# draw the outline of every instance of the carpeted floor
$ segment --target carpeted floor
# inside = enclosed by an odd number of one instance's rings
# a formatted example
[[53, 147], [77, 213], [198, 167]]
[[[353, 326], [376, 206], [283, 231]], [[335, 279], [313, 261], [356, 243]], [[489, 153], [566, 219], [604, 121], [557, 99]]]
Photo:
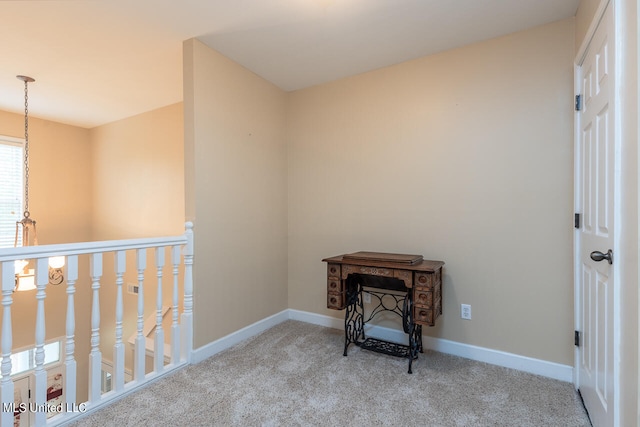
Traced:
[[192, 365], [154, 383], [148, 387], [78, 421], [74, 426], [354, 426], [591, 426], [572, 384], [427, 350], [414, 363], [414, 374], [407, 375], [407, 360], [373, 353], [351, 345], [348, 358], [342, 356], [344, 332], [301, 322], [286, 321], [261, 334], [196, 365]]

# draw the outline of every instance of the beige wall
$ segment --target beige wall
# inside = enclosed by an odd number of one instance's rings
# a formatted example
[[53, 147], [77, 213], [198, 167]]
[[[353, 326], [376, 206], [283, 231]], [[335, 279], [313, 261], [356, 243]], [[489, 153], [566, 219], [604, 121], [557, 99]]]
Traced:
[[[428, 259], [445, 260], [444, 317], [435, 328], [425, 330], [428, 335], [565, 364], [573, 364], [572, 188], [573, 118], [571, 103], [573, 88], [574, 21], [567, 20], [293, 93], [288, 103], [289, 185], [289, 307], [340, 318], [344, 313], [325, 309], [325, 265], [319, 261], [324, 257], [360, 250], [423, 254]], [[460, 303], [472, 304], [473, 321], [460, 320]]]
[[[64, 243], [86, 241], [90, 239], [91, 221], [91, 165], [89, 137], [89, 130], [40, 119], [29, 116], [29, 161], [30, 171], [29, 200], [31, 216], [37, 223], [39, 244]], [[17, 138], [24, 138], [24, 115], [0, 111], [0, 134]]]
[[285, 140], [285, 108], [286, 94], [278, 88], [207, 47], [195, 39], [184, 42], [185, 161], [187, 218], [195, 221], [194, 314], [194, 349], [287, 308], [287, 162]]
[[177, 235], [184, 233], [184, 168], [183, 115], [182, 102], [92, 129], [91, 133], [93, 172], [93, 214], [92, 218], [93, 240], [121, 239], [159, 236]]
[[578, 51], [582, 44], [596, 12], [602, 0], [581, 0], [575, 16], [575, 50]]

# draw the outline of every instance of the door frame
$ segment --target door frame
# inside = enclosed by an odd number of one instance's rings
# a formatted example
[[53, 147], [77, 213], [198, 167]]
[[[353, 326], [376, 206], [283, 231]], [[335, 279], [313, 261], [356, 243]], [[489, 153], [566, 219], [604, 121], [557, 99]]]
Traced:
[[[615, 69], [612, 78], [612, 86], [614, 113], [614, 139], [616, 155], [615, 166], [616, 170], [614, 188], [614, 242], [613, 249], [614, 255], [613, 272], [613, 335], [612, 339], [613, 369], [613, 413], [614, 425], [619, 425], [621, 414], [621, 380], [620, 363], [621, 341], [621, 317], [620, 262], [622, 253], [620, 244], [621, 226], [621, 175], [620, 170], [621, 130], [620, 98], [619, 93], [621, 66], [619, 46], [620, 34], [619, 14], [617, 4], [619, 0], [601, 0], [581, 45], [574, 60], [574, 95], [581, 95], [581, 68], [591, 42], [608, 5], [612, 8], [613, 20], [612, 38], [615, 49]], [[574, 230], [574, 320], [575, 330], [581, 333], [583, 329], [581, 322], [582, 314], [580, 278], [580, 235], [578, 230]], [[574, 116], [574, 212], [579, 213], [580, 189], [579, 183], [581, 172], [579, 153], [580, 133], [580, 119], [577, 111]], [[577, 391], [580, 385], [580, 347], [575, 347], [574, 356], [573, 383]], [[579, 341], [583, 341], [582, 334]]]

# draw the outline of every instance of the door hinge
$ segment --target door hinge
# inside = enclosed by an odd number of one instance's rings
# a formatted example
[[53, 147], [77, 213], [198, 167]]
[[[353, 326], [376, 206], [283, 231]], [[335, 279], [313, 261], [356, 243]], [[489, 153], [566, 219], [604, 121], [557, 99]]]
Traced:
[[580, 229], [580, 214], [578, 213], [574, 213], [574, 228], [579, 229]]
[[576, 330], [575, 332], [574, 330], [574, 345], [577, 347], [581, 346], [580, 345], [580, 332]]
[[581, 111], [582, 107], [582, 96], [580, 95], [576, 95], [575, 98], [575, 111]]

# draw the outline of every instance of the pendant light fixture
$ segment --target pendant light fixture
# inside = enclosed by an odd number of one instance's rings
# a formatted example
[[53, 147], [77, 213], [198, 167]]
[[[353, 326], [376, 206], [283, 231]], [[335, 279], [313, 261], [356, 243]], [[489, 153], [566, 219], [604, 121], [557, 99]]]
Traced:
[[[24, 82], [25, 104], [25, 122], [24, 164], [24, 205], [23, 220], [16, 222], [15, 247], [20, 243], [18, 237], [21, 236], [21, 246], [33, 246], [38, 245], [36, 225], [36, 221], [30, 216], [29, 205], [29, 141], [28, 132], [29, 128], [28, 117], [28, 83], [32, 83], [36, 80], [27, 76], [18, 75], [17, 78]], [[16, 290], [23, 291], [36, 289], [34, 270], [29, 268], [29, 261], [25, 260], [15, 260]], [[65, 256], [59, 257], [51, 257], [49, 260], [49, 284], [60, 284], [64, 280], [62, 269], [65, 263]]]

